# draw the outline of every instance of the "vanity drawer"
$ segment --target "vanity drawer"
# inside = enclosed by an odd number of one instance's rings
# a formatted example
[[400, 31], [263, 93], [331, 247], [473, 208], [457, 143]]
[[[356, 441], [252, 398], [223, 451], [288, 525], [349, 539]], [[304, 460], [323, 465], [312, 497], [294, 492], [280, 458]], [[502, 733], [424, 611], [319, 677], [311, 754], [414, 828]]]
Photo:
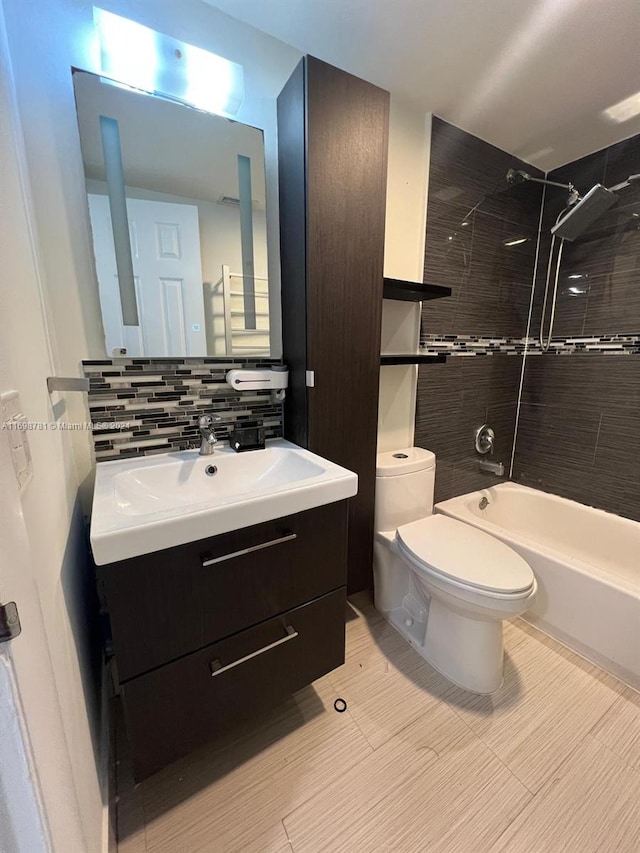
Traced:
[[347, 533], [347, 502], [341, 501], [294, 515], [180, 546], [104, 566], [101, 570], [110, 618], [119, 679], [123, 682], [340, 587], [346, 583]]
[[344, 635], [346, 591], [342, 588], [305, 605], [130, 681], [123, 685], [122, 692], [127, 728], [131, 745], [134, 776], [139, 781], [211, 738], [221, 731], [265, 708], [276, 705], [290, 695], [344, 662]]

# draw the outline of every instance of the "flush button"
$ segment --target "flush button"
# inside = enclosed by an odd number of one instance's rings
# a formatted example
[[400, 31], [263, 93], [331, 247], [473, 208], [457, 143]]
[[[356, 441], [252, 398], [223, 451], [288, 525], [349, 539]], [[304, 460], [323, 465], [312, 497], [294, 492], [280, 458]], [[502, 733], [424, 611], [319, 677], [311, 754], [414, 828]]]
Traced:
[[394, 453], [393, 456], [393, 458], [402, 459], [406, 459], [408, 458], [408, 454], [400, 453]]

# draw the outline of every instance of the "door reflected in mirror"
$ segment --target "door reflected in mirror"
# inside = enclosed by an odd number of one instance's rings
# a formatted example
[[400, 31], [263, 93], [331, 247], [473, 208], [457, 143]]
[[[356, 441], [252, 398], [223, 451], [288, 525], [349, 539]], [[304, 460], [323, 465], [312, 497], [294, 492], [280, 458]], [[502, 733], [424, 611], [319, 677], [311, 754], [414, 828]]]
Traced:
[[181, 357], [269, 355], [269, 293], [266, 228], [265, 181], [263, 133], [259, 129], [120, 86], [89, 73], [74, 71], [74, 87], [107, 357]]

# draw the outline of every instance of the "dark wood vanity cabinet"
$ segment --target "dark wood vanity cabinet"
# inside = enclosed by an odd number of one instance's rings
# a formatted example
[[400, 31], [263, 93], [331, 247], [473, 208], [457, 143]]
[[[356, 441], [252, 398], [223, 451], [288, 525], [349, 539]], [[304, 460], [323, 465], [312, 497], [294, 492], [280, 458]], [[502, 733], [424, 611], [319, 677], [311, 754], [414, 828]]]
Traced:
[[134, 775], [138, 781], [260, 709], [273, 705], [344, 662], [348, 504], [343, 501], [195, 542], [102, 566], [99, 571], [110, 619], [117, 672], [131, 747]]
[[389, 110], [389, 93], [308, 55], [300, 62], [277, 100], [282, 288], [283, 357], [289, 368], [289, 387], [285, 404], [285, 437], [359, 474], [358, 495], [350, 502], [348, 587], [350, 592], [371, 587], [380, 351]]

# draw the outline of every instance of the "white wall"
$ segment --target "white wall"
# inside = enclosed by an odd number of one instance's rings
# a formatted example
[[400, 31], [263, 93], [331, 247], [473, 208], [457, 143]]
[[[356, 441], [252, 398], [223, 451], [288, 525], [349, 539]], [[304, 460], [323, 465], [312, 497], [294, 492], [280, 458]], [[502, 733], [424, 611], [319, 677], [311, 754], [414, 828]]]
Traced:
[[[67, 420], [86, 420], [85, 403], [78, 397], [46, 394], [46, 375], [78, 375], [80, 359], [103, 355], [95, 343], [102, 340], [69, 66], [91, 68], [85, 41], [91, 25], [91, 3], [81, 0], [5, 0], [10, 48], [24, 140], [27, 208], [18, 179], [16, 151], [2, 151], [7, 170], [3, 191], [3, 307], [0, 331], [11, 360], [2, 377], [1, 389], [18, 388], [29, 420], [51, 422], [64, 415]], [[35, 475], [23, 498], [23, 510], [30, 541], [64, 729], [62, 752], [67, 767], [49, 768], [50, 790], [66, 807], [55, 811], [59, 833], [66, 833], [67, 853], [91, 853], [100, 850], [104, 793], [98, 771], [99, 704], [84, 625], [86, 591], [90, 586], [77, 491], [91, 467], [88, 434], [41, 431], [30, 436]], [[277, 221], [275, 97], [298, 59], [298, 53], [196, 2], [183, 2], [178, 9], [170, 0], [112, 1], [101, 5], [245, 64], [247, 90], [252, 93], [239, 118], [265, 129], [268, 203], [272, 222]], [[429, 133], [422, 116], [392, 100], [390, 136], [385, 275], [421, 280]], [[381, 379], [380, 428], [381, 450], [412, 443], [415, 400], [415, 368], [384, 368]], [[399, 350], [417, 345], [418, 307], [387, 303], [384, 312], [383, 347]], [[278, 237], [270, 224], [270, 280], [279, 282]], [[80, 815], [83, 838], [74, 835], [74, 814]], [[3, 129], [8, 126], [3, 103]]]
[[[19, 112], [20, 131], [24, 134], [25, 178], [33, 209], [25, 210], [20, 196], [14, 159], [7, 158], [7, 178], [3, 182], [3, 309], [0, 329], [12, 362], [3, 373], [2, 386], [19, 389], [28, 419], [35, 421], [87, 421], [86, 399], [81, 395], [47, 395], [46, 375], [78, 375], [81, 359], [102, 356], [102, 334], [70, 67], [95, 70], [91, 51], [92, 3], [86, 0], [2, 0]], [[69, 818], [65, 853], [95, 853], [101, 846], [103, 796], [98, 776], [95, 744], [99, 736], [99, 697], [95, 695], [90, 646], [86, 638], [84, 596], [94, 583], [87, 570], [82, 513], [77, 502], [78, 489], [90, 476], [92, 467], [89, 432], [44, 432], [31, 435], [35, 475], [23, 498], [23, 510], [37, 574], [37, 582], [64, 724], [65, 749], [72, 772], [73, 791], [66, 793], [70, 815], [76, 803], [85, 839], [78, 841]], [[274, 214], [270, 226], [270, 278], [279, 317], [279, 258], [277, 224], [276, 123], [275, 98], [299, 58], [298, 52], [233, 20], [196, 0], [104, 0], [100, 5], [172, 35], [218, 53], [244, 65], [247, 97], [238, 119], [264, 129], [267, 166], [267, 203]], [[36, 260], [30, 255], [30, 215]], [[39, 303], [38, 278], [42, 283], [46, 304]], [[49, 353], [46, 333], [56, 338]], [[3, 108], [3, 129], [8, 128]]]
[[[421, 282], [423, 275], [426, 218], [431, 134], [431, 116], [399, 101], [391, 95], [384, 271], [386, 277]], [[382, 366], [380, 376], [378, 452], [407, 447], [413, 445], [416, 397], [417, 366]], [[417, 351], [420, 327], [420, 303], [385, 301], [383, 305], [381, 351], [385, 353], [411, 353]]]
[[[37, 623], [25, 617], [22, 636], [15, 641], [33, 644], [34, 659], [49, 656], [55, 684], [42, 677], [38, 684], [29, 683], [29, 693], [21, 698], [43, 719], [32, 727], [32, 743], [39, 763], [37, 768], [56, 851], [63, 853], [97, 853], [102, 847], [103, 791], [98, 769], [103, 762], [99, 747], [101, 726], [100, 659], [85, 630], [87, 590], [93, 586], [87, 559], [82, 516], [77, 505], [78, 477], [68, 433], [45, 430], [29, 433], [34, 475], [20, 501], [48, 648], [41, 649]], [[2, 262], [0, 329], [1, 349], [0, 391], [18, 389], [28, 421], [50, 423], [57, 419], [65, 402], [48, 395], [45, 378], [56, 370], [56, 344], [47, 320], [48, 310], [42, 287], [48, 283], [39, 255], [39, 234], [33, 229], [32, 203], [25, 169], [24, 148], [12, 84], [10, 56], [2, 39], [2, 88], [0, 150], [3, 166], [3, 202], [0, 206], [0, 255]], [[12, 553], [3, 550], [2, 559], [12, 560]], [[24, 605], [23, 614], [34, 612]], [[2, 476], [12, 476], [12, 472], [4, 470]]]
[[[58, 371], [63, 375], [78, 375], [82, 358], [104, 357], [97, 287], [91, 249], [83, 172], [70, 67], [94, 71], [92, 0], [4, 0], [8, 34], [24, 135], [52, 321], [59, 338]], [[275, 342], [280, 345], [280, 284], [277, 175], [276, 97], [300, 58], [300, 52], [196, 0], [102, 0], [98, 5], [180, 39], [217, 53], [244, 66], [246, 97], [237, 119], [264, 130], [267, 190], [270, 294]], [[74, 444], [82, 480], [89, 476], [92, 467], [90, 437], [76, 433]], [[70, 395], [66, 400], [75, 421], [87, 417], [86, 402]]]
[[[86, 401], [79, 396], [48, 397], [45, 375], [78, 375], [80, 359], [102, 356], [102, 335], [70, 67], [95, 70], [91, 48], [92, 0], [3, 0], [24, 146], [35, 233], [36, 260], [31, 256], [28, 211], [22, 207], [18, 184], [6, 184], [3, 213], [11, 213], [3, 225], [3, 273], [6, 277], [1, 330], [13, 359], [1, 387], [18, 387], [29, 420], [51, 421], [63, 414], [70, 421], [87, 419]], [[24, 497], [24, 507], [64, 724], [75, 794], [86, 837], [85, 853], [99, 850], [102, 800], [94, 750], [98, 720], [83, 626], [83, 597], [86, 581], [82, 521], [76, 498], [78, 487], [91, 472], [90, 434], [41, 432], [31, 436], [35, 476]], [[267, 180], [269, 270], [275, 318], [279, 318], [279, 275], [276, 122], [275, 99], [298, 60], [299, 52], [195, 0], [102, 0], [100, 6], [243, 64], [247, 97], [237, 118], [264, 130]], [[388, 276], [421, 280], [429, 132], [425, 133], [424, 117], [392, 99], [385, 271]], [[415, 400], [415, 368], [384, 368], [381, 383], [381, 442], [411, 443]], [[385, 336], [406, 336], [407, 347], [417, 341], [417, 306], [412, 306], [409, 318], [400, 318], [394, 308], [385, 309]], [[38, 277], [42, 280], [46, 304], [39, 302]], [[50, 354], [47, 341], [48, 330], [55, 338]]]
[[[92, 5], [90, 0], [5, 0], [9, 35], [15, 66], [19, 99], [35, 196], [36, 212], [42, 243], [42, 256], [49, 283], [52, 316], [60, 338], [60, 371], [75, 375], [81, 358], [102, 356], [102, 329], [92, 260], [70, 66], [95, 70], [91, 41]], [[269, 272], [274, 339], [280, 340], [279, 238], [277, 224], [277, 148], [275, 98], [300, 57], [300, 52], [196, 0], [184, 0], [177, 6], [173, 0], [103, 0], [102, 7], [220, 54], [244, 65], [246, 97], [238, 119], [264, 129], [267, 181]], [[392, 96], [391, 104], [385, 262], [385, 275], [421, 281], [422, 271], [429, 135], [421, 112]], [[412, 442], [415, 404], [415, 368], [384, 368], [381, 380], [380, 447]], [[76, 436], [75, 445], [83, 475], [91, 470], [90, 444], [86, 436]], [[405, 344], [413, 349], [418, 340], [419, 308], [409, 307], [413, 320], [404, 326], [413, 330]], [[384, 306], [385, 331], [396, 326], [397, 316]], [[78, 418], [86, 412], [79, 401], [68, 400]]]

